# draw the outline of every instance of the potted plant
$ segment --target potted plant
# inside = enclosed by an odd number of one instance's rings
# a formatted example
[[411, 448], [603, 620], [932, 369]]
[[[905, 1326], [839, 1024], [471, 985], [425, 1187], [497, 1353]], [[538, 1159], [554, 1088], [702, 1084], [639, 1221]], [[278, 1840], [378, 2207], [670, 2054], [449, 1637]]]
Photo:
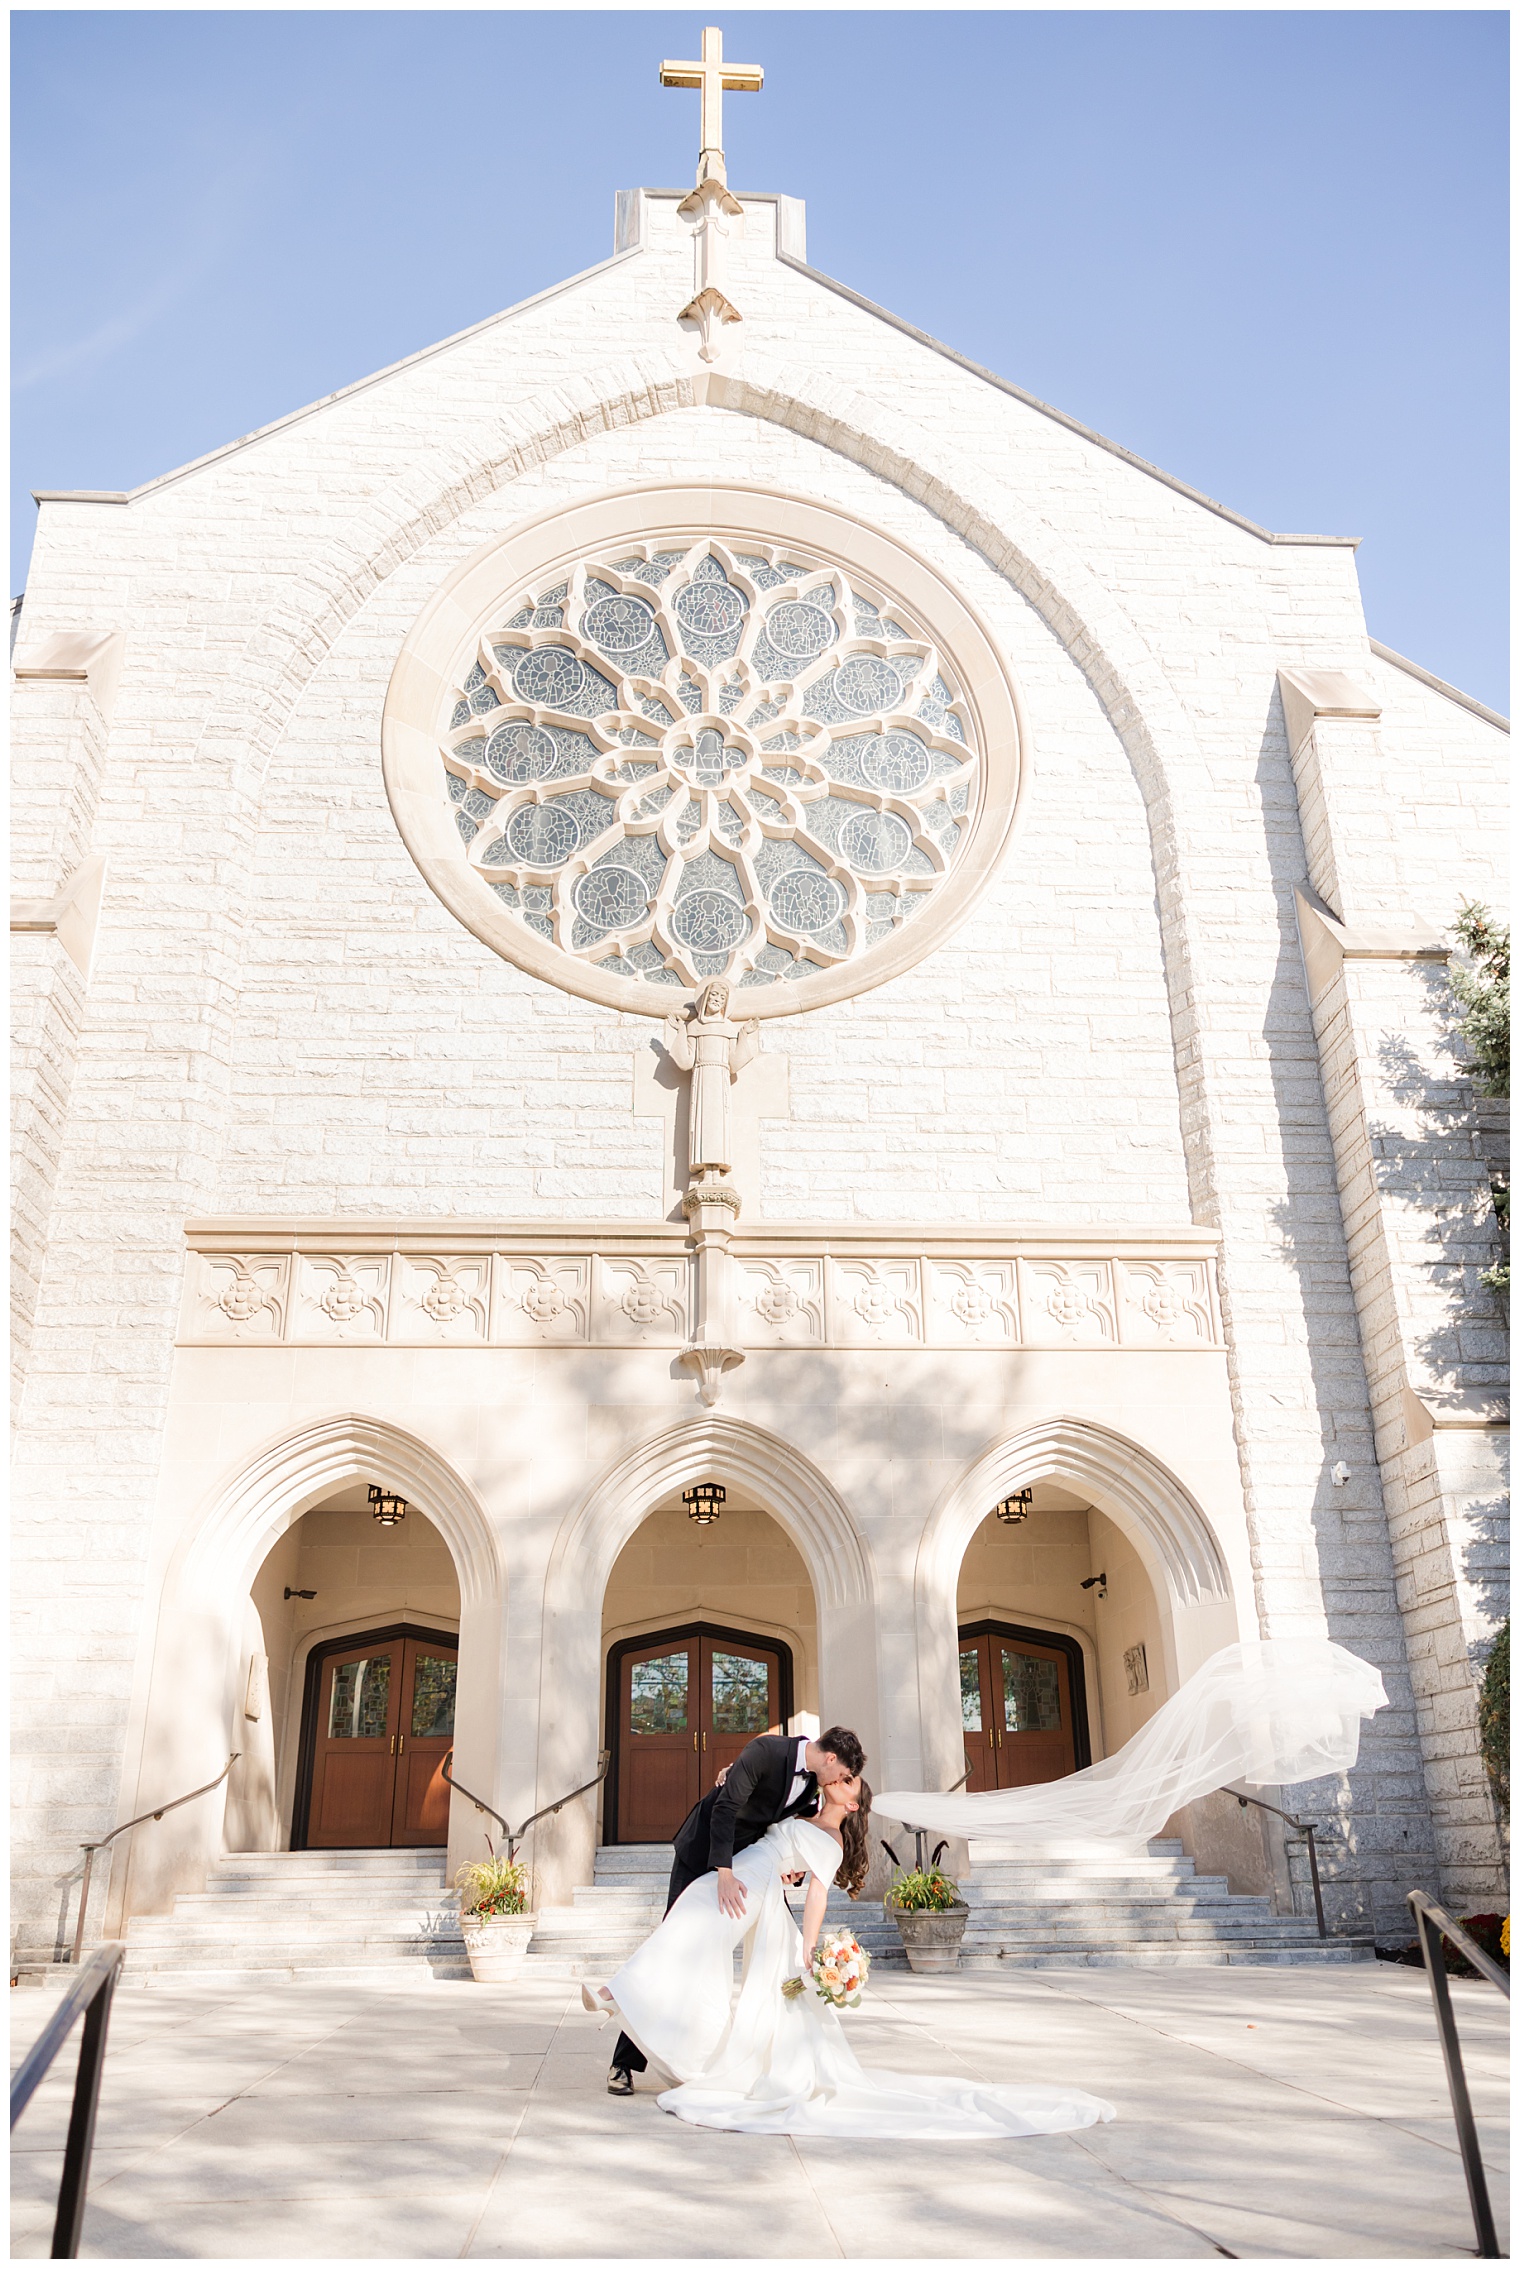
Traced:
[[884, 1899], [885, 1911], [894, 1918], [911, 1969], [916, 1973], [954, 1971], [959, 1965], [961, 1942], [969, 1916], [969, 1906], [961, 1899], [958, 1885], [933, 1863], [928, 1868], [900, 1869]]
[[529, 1876], [526, 1866], [494, 1854], [485, 1860], [467, 1863], [456, 1873], [455, 1884], [461, 1895], [461, 1929], [475, 1982], [509, 1982], [519, 1974], [538, 1918], [529, 1909]]

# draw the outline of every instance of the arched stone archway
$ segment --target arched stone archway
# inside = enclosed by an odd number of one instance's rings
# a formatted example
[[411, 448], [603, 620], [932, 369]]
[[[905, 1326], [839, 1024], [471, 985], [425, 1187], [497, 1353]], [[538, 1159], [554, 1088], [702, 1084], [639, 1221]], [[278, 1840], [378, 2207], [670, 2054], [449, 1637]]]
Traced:
[[495, 1535], [476, 1494], [445, 1458], [416, 1436], [387, 1421], [361, 1413], [339, 1413], [281, 1436], [247, 1462], [219, 1489], [189, 1533], [170, 1575], [187, 1594], [219, 1596], [229, 1581], [245, 1580], [281, 1532], [320, 1498], [348, 1481], [387, 1482], [424, 1508], [448, 1541], [458, 1570], [463, 1608], [499, 1596], [502, 1581]]
[[[843, 1498], [811, 1461], [776, 1434], [735, 1419], [706, 1413], [637, 1444], [610, 1464], [560, 1528], [545, 1570], [541, 1654], [532, 1669], [523, 1659], [523, 1632], [514, 1627], [511, 1680], [519, 1714], [536, 1718], [539, 1731], [536, 1805], [548, 1802], [595, 1771], [600, 1739], [602, 1602], [608, 1577], [620, 1551], [656, 1503], [698, 1480], [717, 1480], [768, 1511], [799, 1548], [817, 1604], [821, 1716], [854, 1725], [869, 1752], [877, 1751], [879, 1723], [876, 1587], [868, 1549]], [[554, 1886], [586, 1879], [594, 1835], [592, 1809], [583, 1803], [547, 1824], [535, 1859], [542, 1881]]]
[[1174, 1689], [1219, 1646], [1254, 1632], [1254, 1617], [1248, 1605], [1242, 1617], [1223, 1546], [1206, 1513], [1186, 1486], [1142, 1445], [1090, 1420], [1057, 1416], [988, 1447], [944, 1492], [927, 1521], [917, 1556], [914, 1606], [921, 1723], [928, 1785], [947, 1785], [961, 1769], [957, 1660], [957, 1579], [966, 1547], [992, 1507], [1012, 1491], [1045, 1480], [1082, 1494], [1122, 1531], [1142, 1561], [1157, 1597], [1167, 1691]]
[[[169, 1560], [160, 1597], [135, 1772], [125, 1795], [127, 1813], [210, 1780], [243, 1741], [243, 1621], [252, 1577], [279, 1537], [309, 1510], [350, 1483], [388, 1482], [424, 1512], [449, 1545], [461, 1591], [456, 1735], [461, 1779], [489, 1788], [500, 1748], [499, 1675], [505, 1584], [496, 1538], [477, 1495], [447, 1459], [420, 1438], [380, 1418], [350, 1411], [314, 1421], [268, 1443], [215, 1488]], [[176, 1813], [169, 1831], [133, 1840], [111, 1883], [107, 1927], [118, 1930], [127, 1914], [164, 1911], [177, 1891], [197, 1887], [223, 1844], [223, 1798], [218, 1795]], [[468, 1824], [456, 1817], [454, 1828], [462, 1838]]]
[[792, 1537], [807, 1563], [820, 1608], [849, 1609], [871, 1605], [874, 1586], [866, 1547], [841, 1497], [811, 1461], [776, 1434], [733, 1418], [704, 1414], [636, 1445], [610, 1467], [563, 1527], [550, 1560], [547, 1605], [551, 1613], [590, 1583], [600, 1594], [616, 1556], [657, 1498], [703, 1478], [753, 1491]]

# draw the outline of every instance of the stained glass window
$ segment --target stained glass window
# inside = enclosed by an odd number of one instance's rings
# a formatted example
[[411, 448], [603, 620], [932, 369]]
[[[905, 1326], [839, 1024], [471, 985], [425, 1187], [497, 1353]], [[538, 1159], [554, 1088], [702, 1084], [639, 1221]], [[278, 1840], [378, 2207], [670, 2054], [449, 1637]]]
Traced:
[[612, 974], [689, 991], [715, 975], [742, 989], [798, 981], [862, 956], [904, 927], [951, 872], [977, 812], [981, 770], [971, 713], [948, 659], [890, 591], [860, 587], [832, 560], [702, 539], [683, 550], [644, 548], [583, 560], [551, 589], [521, 589], [490, 626], [444, 702], [440, 792], [450, 799], [466, 858], [513, 917], [564, 952]]
[[711, 1659], [713, 1728], [716, 1732], [749, 1735], [764, 1732], [769, 1724], [769, 1669], [765, 1660], [715, 1651]]
[[974, 1648], [962, 1650], [959, 1657], [961, 1698], [963, 1730], [979, 1732], [983, 1730], [981, 1693], [978, 1649]]
[[411, 1733], [419, 1737], [453, 1735], [457, 1665], [454, 1659], [418, 1655], [414, 1670]]
[[631, 1674], [631, 1730], [636, 1734], [660, 1734], [684, 1731], [688, 1721], [687, 1705], [689, 1674], [688, 1655], [684, 1650], [670, 1655], [634, 1662]]
[[1058, 1664], [1004, 1647], [1002, 1651], [1002, 1665], [1005, 1726], [1009, 1732], [1059, 1731], [1061, 1725]]
[[387, 1656], [340, 1663], [335, 1670], [331, 1694], [328, 1732], [330, 1738], [383, 1738], [387, 1732], [391, 1659]]

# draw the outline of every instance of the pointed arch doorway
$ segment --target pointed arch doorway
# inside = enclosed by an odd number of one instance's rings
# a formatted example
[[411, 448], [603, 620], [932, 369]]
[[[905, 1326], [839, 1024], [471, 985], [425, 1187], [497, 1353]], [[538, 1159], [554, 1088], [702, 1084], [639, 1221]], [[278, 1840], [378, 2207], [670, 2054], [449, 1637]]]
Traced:
[[314, 1646], [307, 1658], [299, 1762], [291, 1842], [293, 1849], [443, 1846], [448, 1841], [449, 1793], [441, 1769], [454, 1741], [458, 1634], [402, 1621]]
[[793, 1712], [793, 1650], [783, 1640], [704, 1621], [694, 1621], [619, 1641], [608, 1651], [606, 1684], [607, 1744], [611, 1752], [604, 1830], [607, 1843], [667, 1842], [715, 1777], [759, 1733], [785, 1730]]
[[959, 1654], [962, 1736], [971, 1792], [1020, 1787], [1062, 1778], [1091, 1764], [1082, 1646], [1074, 1638], [1050, 1630], [997, 1619], [982, 1619], [959, 1627]]

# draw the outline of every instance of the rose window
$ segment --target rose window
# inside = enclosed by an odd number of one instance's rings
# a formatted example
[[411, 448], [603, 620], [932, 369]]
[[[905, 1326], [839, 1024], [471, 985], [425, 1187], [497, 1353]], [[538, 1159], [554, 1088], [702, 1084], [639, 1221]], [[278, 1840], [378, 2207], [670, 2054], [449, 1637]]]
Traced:
[[461, 664], [441, 722], [438, 798], [448, 798], [467, 865], [521, 930], [599, 975], [688, 992], [718, 975], [745, 990], [798, 983], [866, 957], [921, 914], [954, 871], [983, 794], [974, 715], [951, 661], [903, 601], [797, 544], [749, 547], [706, 537], [674, 547], [624, 541], [531, 584], [498, 610]]

